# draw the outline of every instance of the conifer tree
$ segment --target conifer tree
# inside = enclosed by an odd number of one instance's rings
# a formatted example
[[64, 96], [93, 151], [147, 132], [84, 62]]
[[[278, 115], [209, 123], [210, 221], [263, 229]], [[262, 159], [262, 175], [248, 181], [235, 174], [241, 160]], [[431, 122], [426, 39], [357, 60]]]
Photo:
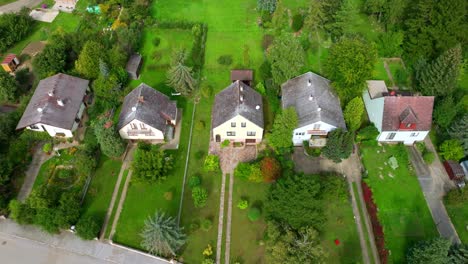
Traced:
[[195, 90], [196, 82], [192, 75], [192, 69], [184, 64], [187, 58], [187, 54], [185, 50], [177, 50], [173, 55], [173, 60], [172, 65], [167, 74], [167, 84], [172, 87], [177, 91], [184, 95], [188, 95]]

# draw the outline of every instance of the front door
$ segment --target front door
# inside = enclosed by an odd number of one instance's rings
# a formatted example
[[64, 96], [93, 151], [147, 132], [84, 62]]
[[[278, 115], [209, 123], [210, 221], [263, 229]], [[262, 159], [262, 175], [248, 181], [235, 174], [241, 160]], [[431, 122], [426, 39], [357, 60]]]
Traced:
[[220, 135], [218, 134], [215, 136], [216, 142], [220, 142], [221, 140]]

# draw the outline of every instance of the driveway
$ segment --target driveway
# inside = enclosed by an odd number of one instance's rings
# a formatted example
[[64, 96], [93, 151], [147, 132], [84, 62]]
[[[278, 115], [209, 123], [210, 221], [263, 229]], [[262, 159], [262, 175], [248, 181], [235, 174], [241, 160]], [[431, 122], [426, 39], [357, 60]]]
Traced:
[[14, 13], [18, 12], [24, 7], [32, 8], [37, 6], [43, 1], [41, 0], [18, 0], [18, 1], [11, 3], [10, 3], [6, 5], [0, 6], [0, 14], [14, 12]]
[[23, 201], [26, 199], [32, 190], [35, 180], [43, 163], [53, 156], [52, 155], [48, 155], [43, 152], [42, 149], [43, 144], [38, 144], [34, 149], [33, 157], [31, 163], [25, 173], [25, 179], [23, 184], [17, 196], [17, 200]]

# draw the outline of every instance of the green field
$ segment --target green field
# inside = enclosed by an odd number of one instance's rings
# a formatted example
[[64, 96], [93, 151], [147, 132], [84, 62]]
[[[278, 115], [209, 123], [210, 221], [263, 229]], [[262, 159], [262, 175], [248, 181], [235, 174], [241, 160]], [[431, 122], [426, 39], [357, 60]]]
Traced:
[[446, 203], [445, 202], [445, 206], [448, 214], [458, 234], [460, 239], [464, 244], [468, 244], [468, 228], [467, 230], [468, 222], [468, 204], [466, 203], [465, 203], [461, 205], [450, 205]]
[[[390, 263], [403, 263], [405, 259], [405, 255], [409, 247], [418, 241], [432, 238], [438, 236], [437, 231], [416, 177], [410, 166], [408, 156], [406, 149], [403, 145], [390, 145], [376, 146], [363, 142], [361, 149], [362, 159], [364, 166], [368, 172], [368, 177], [363, 180], [372, 188], [375, 202], [378, 208], [378, 216], [384, 230], [386, 248], [390, 251], [389, 260]], [[399, 167], [394, 170], [387, 165], [391, 156], [397, 157]]]

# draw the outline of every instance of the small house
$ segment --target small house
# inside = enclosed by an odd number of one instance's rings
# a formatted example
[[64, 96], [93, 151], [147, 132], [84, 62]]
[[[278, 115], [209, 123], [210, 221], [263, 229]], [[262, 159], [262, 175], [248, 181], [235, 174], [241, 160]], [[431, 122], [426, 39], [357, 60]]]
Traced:
[[346, 127], [338, 96], [334, 93], [329, 80], [312, 72], [308, 72], [289, 80], [282, 85], [282, 108], [285, 109], [291, 107], [295, 108], [298, 118], [298, 126], [293, 132], [292, 139], [294, 146], [302, 146], [304, 141], [308, 141], [310, 146], [315, 147], [323, 147], [326, 143], [326, 138], [329, 132], [338, 128], [346, 129]]
[[18, 58], [15, 54], [10, 54], [6, 56], [2, 62], [2, 67], [6, 72], [10, 73], [15, 71], [18, 66], [19, 66], [20, 62]]
[[256, 144], [262, 141], [264, 127], [263, 104], [261, 95], [242, 81], [237, 80], [216, 95], [212, 113], [212, 130], [213, 140], [220, 142], [227, 140], [234, 142], [242, 142], [248, 144]]
[[251, 70], [231, 70], [231, 82], [241, 81], [242, 82], [249, 86], [253, 85], [252, 84], [253, 78], [253, 71]]
[[462, 166], [458, 163], [454, 161], [448, 160], [443, 163], [445, 169], [450, 179], [456, 183], [459, 187], [464, 187], [464, 181], [465, 173]]
[[139, 74], [142, 63], [142, 57], [138, 54], [135, 54], [131, 55], [128, 61], [126, 66], [126, 70], [128, 73], [131, 79], [139, 79]]
[[89, 89], [89, 81], [87, 80], [61, 73], [49, 77], [40, 81], [19, 122], [16, 129], [28, 129], [35, 131], [47, 132], [51, 137], [64, 137], [68, 138], [73, 137], [72, 132], [77, 129], [86, 106], [85, 102], [86, 98], [86, 94]]
[[147, 85], [142, 83], [125, 97], [121, 112], [119, 118], [119, 122], [117, 128], [121, 137], [125, 139], [136, 140], [143, 140], [155, 143], [160, 143], [172, 140], [178, 120], [177, 121], [178, 111], [175, 100], [173, 101], [167, 96]]

